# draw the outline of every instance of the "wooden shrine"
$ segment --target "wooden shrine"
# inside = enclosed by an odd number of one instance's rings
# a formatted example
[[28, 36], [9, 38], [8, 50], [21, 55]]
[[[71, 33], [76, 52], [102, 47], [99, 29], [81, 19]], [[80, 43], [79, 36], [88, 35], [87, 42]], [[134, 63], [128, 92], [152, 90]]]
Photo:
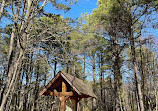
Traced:
[[89, 98], [87, 97], [97, 98], [95, 94], [89, 89], [83, 81], [83, 80], [80, 79], [69, 74], [61, 72], [60, 70], [57, 75], [52, 79], [40, 93], [40, 95], [51, 96], [55, 96], [59, 97], [61, 103], [60, 106], [60, 111], [66, 111], [66, 102], [67, 100], [71, 100], [75, 101], [75, 103], [74, 107], [72, 111], [77, 111], [77, 103], [83, 98]]

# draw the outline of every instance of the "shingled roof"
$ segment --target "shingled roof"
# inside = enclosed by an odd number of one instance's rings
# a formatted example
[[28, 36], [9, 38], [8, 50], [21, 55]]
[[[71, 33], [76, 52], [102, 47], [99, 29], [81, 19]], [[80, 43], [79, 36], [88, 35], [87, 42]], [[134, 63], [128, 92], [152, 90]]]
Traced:
[[85, 95], [95, 98], [97, 98], [95, 94], [91, 91], [89, 87], [87, 87], [87, 85], [83, 82], [84, 81], [76, 77], [66, 73], [64, 73], [60, 71], [58, 73], [47, 85], [40, 93], [40, 95], [44, 95], [47, 90], [51, 87], [52, 87], [53, 83], [55, 83], [56, 80], [60, 77], [62, 77], [73, 89], [78, 95]]

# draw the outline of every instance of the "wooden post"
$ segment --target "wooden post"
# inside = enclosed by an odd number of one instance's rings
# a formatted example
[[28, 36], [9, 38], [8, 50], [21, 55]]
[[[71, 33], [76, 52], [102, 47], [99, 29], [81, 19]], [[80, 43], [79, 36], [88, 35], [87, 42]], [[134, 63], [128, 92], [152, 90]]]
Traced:
[[[60, 111], [65, 111], [65, 96], [62, 96], [60, 97], [61, 103]], [[66, 90], [66, 85], [62, 80], [62, 93], [66, 92], [67, 88]]]
[[77, 106], [78, 100], [76, 98], [75, 103], [75, 111], [77, 111]]
[[60, 111], [65, 111], [65, 100], [63, 95], [62, 97], [59, 98], [61, 98], [61, 102]]
[[66, 92], [67, 88], [66, 90], [66, 85], [62, 80], [62, 92]]

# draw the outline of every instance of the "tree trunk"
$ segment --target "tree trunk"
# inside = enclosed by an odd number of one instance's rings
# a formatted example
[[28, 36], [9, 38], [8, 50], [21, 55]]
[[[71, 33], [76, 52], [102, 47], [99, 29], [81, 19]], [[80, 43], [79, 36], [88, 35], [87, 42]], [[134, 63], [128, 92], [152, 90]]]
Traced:
[[120, 97], [121, 83], [122, 78], [120, 72], [120, 66], [119, 65], [120, 61], [120, 57], [118, 55], [113, 57], [115, 58], [113, 67], [114, 71], [114, 76], [115, 90], [115, 111], [120, 111]]
[[140, 106], [140, 111], [144, 111], [144, 107], [143, 98], [142, 94], [140, 81], [138, 72], [136, 60], [135, 45], [135, 41], [133, 33], [132, 24], [132, 17], [128, 18], [130, 19], [129, 24], [129, 30], [128, 28], [129, 32], [129, 37], [131, 49], [131, 56], [134, 69], [135, 77], [136, 90], [137, 90], [139, 104]]
[[54, 67], [54, 78], [56, 74], [57, 64], [57, 60], [55, 56]]
[[86, 66], [86, 62], [85, 59], [86, 59], [86, 55], [84, 53], [84, 67], [83, 70], [85, 75]]
[[40, 76], [39, 67], [40, 69], [39, 64], [41, 64], [37, 61], [36, 74], [36, 80], [34, 92], [34, 106], [33, 111], [38, 111], [37, 108], [37, 101], [39, 93], [39, 74]]
[[[142, 46], [140, 46], [140, 55], [141, 61], [140, 62], [140, 66], [141, 70], [140, 68], [141, 72], [141, 80], [142, 88], [140, 89], [142, 89], [143, 103], [147, 102], [145, 100], [145, 95], [144, 97], [145, 93], [145, 76], [143, 64], [143, 59]], [[144, 107], [146, 109], [147, 109], [145, 105]]]
[[18, 30], [17, 27], [17, 23], [20, 10], [20, 4], [18, 4], [17, 9], [17, 13], [16, 11], [14, 22], [14, 26], [12, 31], [10, 43], [10, 47], [8, 48], [10, 48], [8, 56], [8, 64], [7, 77], [8, 75], [7, 80], [7, 82], [4, 88], [4, 93], [6, 94], [2, 94], [3, 96], [1, 104], [0, 111], [4, 111], [3, 110], [5, 106], [5, 104], [10, 93], [10, 92], [14, 86], [14, 83], [19, 73], [18, 74], [18, 70], [20, 70], [21, 66], [21, 64], [23, 56], [23, 50], [21, 49], [19, 37], [17, 40], [17, 48], [15, 52], [15, 56], [13, 60], [12, 59], [14, 41], [15, 31]]
[[[94, 81], [93, 90], [94, 94], [96, 91], [96, 89], [94, 88], [96, 88], [95, 84], [96, 86], [96, 80], [95, 69], [96, 71], [95, 67], [96, 69], [95, 64], [95, 54], [92, 54], [93, 68], [92, 66], [93, 70], [93, 83]], [[92, 111], [96, 111], [96, 99], [94, 98], [92, 98]]]
[[[10, 93], [10, 90], [11, 92], [13, 85], [14, 87], [14, 82], [17, 82], [15, 81], [17, 76], [18, 76], [18, 71], [21, 67], [21, 64], [23, 56], [23, 51], [19, 51], [21, 52], [17, 54], [16, 55], [14, 60], [17, 62], [14, 63], [13, 70], [9, 72], [9, 75], [13, 75], [11, 79], [9, 80], [11, 81], [7, 81], [7, 84], [4, 92], [6, 92], [3, 97], [0, 109], [0, 111], [3, 111], [5, 106], [5, 104]], [[19, 56], [19, 57], [16, 56], [20, 55]]]
[[120, 50], [119, 47], [120, 47], [118, 43], [117, 42], [117, 37], [116, 36], [112, 38], [116, 39], [113, 41], [113, 44], [111, 44], [113, 47], [113, 66], [114, 80], [114, 89], [115, 93], [114, 91], [115, 97], [115, 111], [120, 111], [121, 109], [120, 100], [121, 102], [120, 98], [121, 96], [120, 95], [121, 91], [120, 93], [121, 89], [122, 81], [122, 77], [120, 71], [120, 61], [121, 63], [119, 52], [120, 54]]
[[100, 62], [101, 62], [100, 67], [101, 72], [100, 73], [100, 86], [101, 90], [100, 92], [102, 103], [103, 101], [103, 68], [102, 70], [103, 62], [103, 57], [101, 53]]
[[6, 1], [7, 0], [3, 0], [1, 4], [0, 13], [0, 22], [1, 20], [4, 9]]

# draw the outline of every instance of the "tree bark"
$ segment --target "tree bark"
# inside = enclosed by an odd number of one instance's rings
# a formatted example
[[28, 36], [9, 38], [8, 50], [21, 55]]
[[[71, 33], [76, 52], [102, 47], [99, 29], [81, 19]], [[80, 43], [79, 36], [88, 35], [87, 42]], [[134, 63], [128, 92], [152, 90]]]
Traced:
[[128, 29], [129, 33], [129, 37], [131, 50], [131, 56], [134, 69], [135, 77], [136, 90], [137, 90], [139, 104], [140, 106], [140, 111], [144, 111], [144, 107], [143, 98], [142, 94], [140, 81], [137, 66], [138, 68], [136, 61], [135, 45], [135, 39], [133, 34], [132, 23], [132, 18], [130, 14], [129, 20], [129, 24]]
[[1, 4], [0, 13], [0, 22], [1, 20], [4, 9], [6, 1], [7, 0], [3, 0]]
[[55, 56], [54, 65], [54, 78], [56, 74], [57, 64], [57, 60]]
[[103, 72], [102, 68], [103, 64], [103, 57], [101, 53], [100, 60], [101, 64], [100, 65], [100, 71], [101, 69], [100, 76], [100, 87], [101, 89], [100, 93], [102, 102], [103, 102], [103, 97], [104, 99], [103, 94]]
[[10, 93], [10, 91], [11, 91], [14, 84], [15, 80], [18, 75], [17, 71], [18, 73], [18, 69], [22, 68], [21, 67], [21, 64], [23, 56], [23, 51], [19, 51], [21, 52], [15, 55], [18, 56], [19, 54], [19, 57], [15, 57], [15, 61], [16, 61], [13, 67], [14, 67], [14, 70], [13, 71], [9, 73], [9, 75], [13, 74], [13, 75], [10, 81], [7, 81], [7, 85], [6, 86], [8, 87], [6, 87], [4, 92], [6, 92], [3, 97], [0, 109], [0, 111], [3, 111], [5, 106], [5, 104]]
[[[95, 72], [96, 68], [95, 63], [95, 54], [92, 54], [93, 68], [92, 66], [93, 70], [93, 81], [94, 83], [93, 88], [93, 92], [96, 93], [96, 88], [95, 90], [96, 86], [96, 77]], [[96, 99], [94, 98], [92, 98], [92, 111], [96, 111]]]
[[114, 76], [115, 90], [115, 111], [120, 111], [120, 97], [121, 83], [122, 78], [120, 72], [120, 67], [119, 62], [120, 64], [120, 58], [118, 54], [115, 56], [114, 57], [114, 62], [113, 66], [114, 72]]

